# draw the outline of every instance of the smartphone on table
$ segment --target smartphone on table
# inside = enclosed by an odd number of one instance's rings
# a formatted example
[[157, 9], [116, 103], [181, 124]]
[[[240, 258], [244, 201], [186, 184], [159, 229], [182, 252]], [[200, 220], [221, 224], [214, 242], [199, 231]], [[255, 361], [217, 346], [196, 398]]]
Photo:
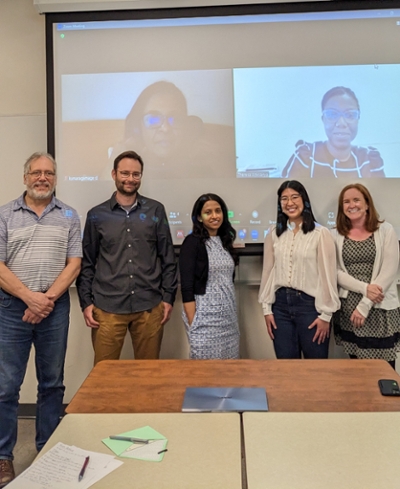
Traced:
[[396, 381], [392, 379], [380, 379], [378, 382], [379, 387], [382, 395], [387, 396], [400, 396], [400, 389], [397, 381]]

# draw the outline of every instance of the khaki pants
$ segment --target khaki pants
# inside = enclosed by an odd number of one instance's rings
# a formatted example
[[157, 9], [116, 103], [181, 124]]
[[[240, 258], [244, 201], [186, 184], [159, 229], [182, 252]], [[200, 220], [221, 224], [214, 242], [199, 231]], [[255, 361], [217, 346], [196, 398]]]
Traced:
[[160, 351], [163, 332], [163, 327], [161, 323], [163, 316], [163, 303], [161, 303], [150, 310], [136, 313], [126, 314], [114, 314], [106, 312], [96, 307], [93, 308], [93, 318], [100, 323], [99, 328], [92, 328], [92, 341], [95, 354], [94, 365], [102, 360], [110, 360], [119, 359], [127, 330], [130, 332], [135, 359], [158, 359]]

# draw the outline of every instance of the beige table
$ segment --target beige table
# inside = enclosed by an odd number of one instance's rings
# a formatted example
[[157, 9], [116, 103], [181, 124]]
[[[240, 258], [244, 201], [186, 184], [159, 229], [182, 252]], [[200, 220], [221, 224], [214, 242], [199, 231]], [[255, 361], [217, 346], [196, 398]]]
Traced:
[[244, 413], [243, 417], [248, 489], [398, 489], [400, 485], [399, 471], [400, 449], [400, 413]]
[[241, 461], [240, 417], [237, 413], [221, 414], [175, 414], [70, 414], [64, 418], [43, 449], [43, 454], [59, 441], [85, 449], [111, 454], [112, 453], [100, 440], [110, 435], [127, 431], [148, 425], [161, 433], [168, 439], [167, 451], [162, 462], [152, 462], [121, 458], [123, 465], [94, 485], [93, 489], [201, 489], [242, 489]]

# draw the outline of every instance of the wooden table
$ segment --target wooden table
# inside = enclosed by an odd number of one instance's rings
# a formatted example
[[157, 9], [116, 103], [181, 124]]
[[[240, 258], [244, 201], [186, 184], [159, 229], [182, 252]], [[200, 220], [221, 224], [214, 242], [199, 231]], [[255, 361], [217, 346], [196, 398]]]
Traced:
[[243, 413], [243, 421], [248, 489], [264, 489], [268, 487], [275, 489], [361, 489], [372, 488], [399, 489], [398, 463], [400, 450], [400, 413]]
[[400, 411], [400, 398], [382, 396], [378, 388], [378, 379], [383, 378], [395, 379], [400, 383], [400, 376], [384, 360], [129, 360], [101, 361], [95, 366], [74, 397], [67, 408], [67, 413], [91, 413], [180, 412], [186, 386], [229, 386], [265, 387], [271, 412], [344, 412], [367, 411]]
[[143, 489], [188, 489], [238, 489], [242, 489], [240, 415], [236, 413], [212, 414], [192, 414], [172, 413], [168, 414], [76, 414], [66, 415], [39, 455], [43, 454], [60, 441], [69, 445], [74, 445], [84, 449], [109, 454], [113, 454], [100, 440], [109, 436], [149, 425], [168, 439], [167, 452], [161, 462], [153, 462], [122, 458], [123, 465], [92, 486], [95, 489], [124, 489], [128, 488]]

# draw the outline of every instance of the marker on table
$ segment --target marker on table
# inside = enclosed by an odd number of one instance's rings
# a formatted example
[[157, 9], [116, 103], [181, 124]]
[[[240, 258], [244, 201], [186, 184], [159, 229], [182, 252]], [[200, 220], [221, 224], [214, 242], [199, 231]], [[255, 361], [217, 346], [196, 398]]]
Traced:
[[110, 435], [109, 438], [113, 440], [125, 441], [129, 441], [133, 443], [139, 443], [148, 444], [150, 440], [146, 439], [142, 439], [133, 437], [122, 436], [116, 435]]
[[90, 458], [88, 455], [87, 457], [86, 457], [80, 472], [79, 474], [78, 481], [80, 482], [82, 480], [89, 462]]

